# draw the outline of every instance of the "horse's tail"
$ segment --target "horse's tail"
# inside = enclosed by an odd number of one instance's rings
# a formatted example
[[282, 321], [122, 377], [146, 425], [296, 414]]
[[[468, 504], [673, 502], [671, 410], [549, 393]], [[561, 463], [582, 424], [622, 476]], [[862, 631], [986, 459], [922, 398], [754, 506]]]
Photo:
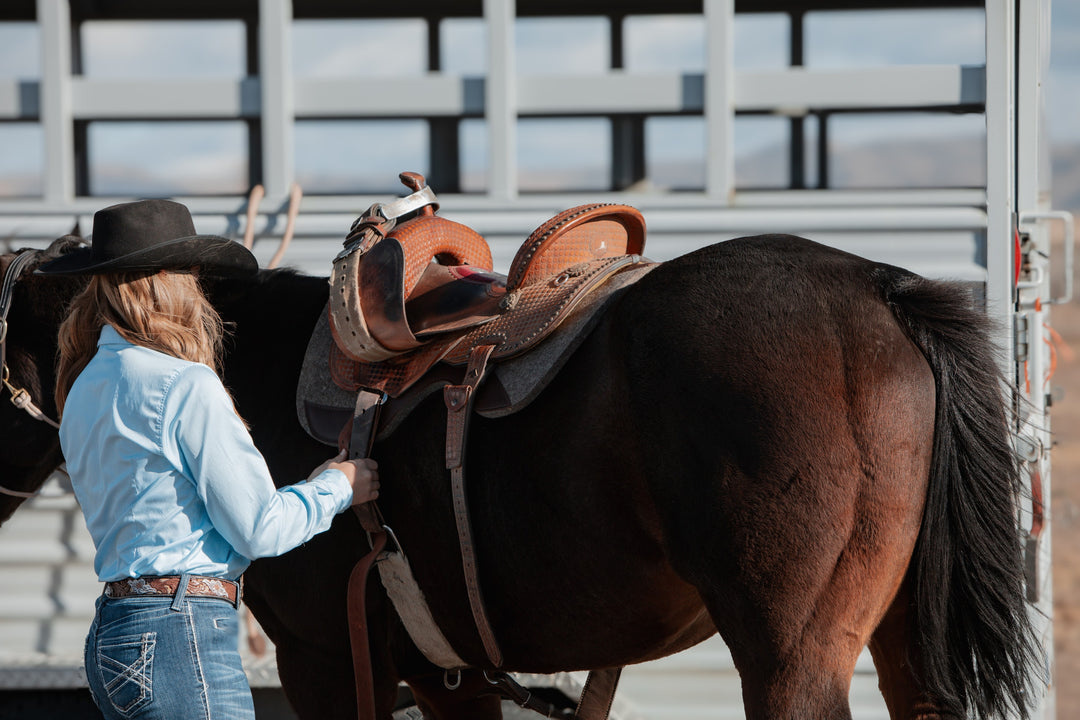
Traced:
[[910, 570], [915, 594], [914, 621], [924, 672], [925, 692], [961, 717], [1004, 718], [1013, 711], [1026, 718], [1044, 658], [1027, 610], [1017, 511], [1022, 485], [1019, 463], [1011, 441], [1011, 410], [1005, 395], [990, 332], [993, 324], [985, 313], [973, 307], [970, 291], [962, 285], [930, 281], [894, 268], [878, 267], [879, 287], [901, 326], [927, 359], [936, 381], [935, 439], [925, 511]]

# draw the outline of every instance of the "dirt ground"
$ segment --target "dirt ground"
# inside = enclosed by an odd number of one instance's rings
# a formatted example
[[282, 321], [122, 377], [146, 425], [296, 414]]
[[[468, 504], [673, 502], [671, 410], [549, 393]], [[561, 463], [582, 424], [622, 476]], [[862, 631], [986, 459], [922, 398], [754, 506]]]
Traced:
[[[1080, 684], [1071, 681], [1080, 676], [1080, 357], [1069, 360], [1061, 357], [1051, 384], [1065, 393], [1051, 408], [1051, 424], [1055, 443], [1052, 452], [1051, 504], [1055, 631], [1057, 717], [1064, 720], [1080, 717]], [[1080, 356], [1080, 301], [1074, 299], [1070, 304], [1053, 307], [1051, 322], [1067, 344]]]

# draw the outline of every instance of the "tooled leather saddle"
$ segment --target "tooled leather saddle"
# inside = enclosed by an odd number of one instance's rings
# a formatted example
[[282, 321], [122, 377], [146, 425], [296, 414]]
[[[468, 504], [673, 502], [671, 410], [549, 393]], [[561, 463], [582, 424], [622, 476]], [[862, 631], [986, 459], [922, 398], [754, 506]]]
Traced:
[[[607, 301], [654, 266], [641, 258], [645, 237], [645, 222], [637, 209], [617, 204], [586, 204], [560, 213], [535, 230], [518, 251], [506, 276], [494, 272], [489, 244], [475, 230], [438, 216], [436, 196], [417, 173], [401, 173], [401, 181], [414, 192], [392, 203], [372, 205], [353, 225], [334, 264], [327, 313], [319, 326], [334, 339], [325, 343], [332, 380], [340, 391], [356, 398], [352, 416], [338, 438], [354, 458], [366, 455], [381, 425], [380, 412], [394, 426], [421, 399], [442, 388], [448, 415], [446, 452], [464, 572], [474, 621], [492, 668], [500, 668], [503, 658], [486, 612], [478, 583], [464, 483], [464, 450], [469, 415], [476, 409], [478, 397], [487, 392], [480, 404], [491, 417], [512, 412], [533, 398], [589, 329]], [[359, 563], [350, 581], [350, 616], [360, 716], [373, 711], [363, 603], [365, 579], [372, 564], [377, 564], [384, 585], [417, 647], [433, 662], [450, 671], [467, 667], [437, 628], [401, 548], [373, 502], [356, 509], [372, 543], [372, 552]], [[615, 668], [592, 673], [575, 712], [561, 712], [532, 698], [507, 673], [487, 671], [495, 685], [526, 708], [570, 718], [607, 718], [620, 670]], [[298, 411], [309, 433], [318, 423], [314, 404], [298, 398]], [[493, 382], [483, 385], [493, 366], [501, 372]]]
[[[532, 233], [515, 256], [506, 277], [494, 272], [489, 244], [474, 230], [436, 215], [437, 203], [421, 175], [403, 172], [402, 181], [416, 191], [395, 208], [377, 205], [356, 221], [334, 263], [328, 312], [334, 341], [330, 358], [332, 377], [344, 390], [375, 389], [397, 398], [439, 361], [457, 367], [467, 364], [474, 348], [492, 345], [492, 362], [518, 356], [541, 342], [569, 316], [581, 300], [615, 274], [641, 262], [645, 236], [645, 222], [638, 210], [622, 205], [598, 204], [576, 207], [559, 214]], [[391, 218], [385, 215], [403, 211], [407, 214]]]

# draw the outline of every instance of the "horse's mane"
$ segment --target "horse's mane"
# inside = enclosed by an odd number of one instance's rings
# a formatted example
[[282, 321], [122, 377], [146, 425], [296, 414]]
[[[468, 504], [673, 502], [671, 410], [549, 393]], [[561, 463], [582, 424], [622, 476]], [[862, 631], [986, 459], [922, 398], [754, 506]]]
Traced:
[[86, 283], [86, 278], [76, 276], [50, 277], [34, 276], [33, 271], [43, 264], [84, 246], [85, 241], [77, 235], [65, 235], [53, 240], [46, 249], [21, 248], [11, 253], [0, 256], [0, 275], [4, 274], [16, 254], [33, 251], [36, 255], [23, 271], [16, 285], [16, 299], [12, 307], [12, 312], [18, 314], [33, 308], [44, 315], [52, 317], [57, 320], [62, 317], [71, 299]]
[[41, 251], [40, 264], [59, 257], [84, 246], [87, 242], [81, 236], [74, 234], [67, 234], [52, 241], [48, 247]]

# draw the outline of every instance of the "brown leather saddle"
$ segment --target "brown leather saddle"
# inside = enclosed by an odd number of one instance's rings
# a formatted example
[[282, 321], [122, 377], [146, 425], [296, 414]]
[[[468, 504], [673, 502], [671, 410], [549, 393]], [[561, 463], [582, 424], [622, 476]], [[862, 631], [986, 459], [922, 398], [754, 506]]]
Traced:
[[[334, 342], [329, 355], [333, 381], [348, 392], [366, 388], [398, 397], [440, 361], [453, 366], [465, 366], [474, 347], [493, 345], [492, 362], [520, 355], [550, 336], [588, 294], [619, 272], [641, 263], [645, 237], [645, 220], [634, 207], [612, 204], [583, 205], [564, 211], [536, 229], [517, 252], [506, 277], [492, 270], [492, 256], [486, 241], [472, 229], [436, 215], [437, 202], [420, 175], [403, 172], [402, 181], [417, 191], [400, 201], [400, 208], [376, 205], [355, 222], [334, 264], [328, 313]], [[405, 215], [387, 217], [403, 209]]]
[[[468, 599], [490, 668], [499, 669], [503, 659], [480, 593], [465, 488], [465, 450], [468, 421], [490, 367], [519, 359], [566, 324], [581, 338], [591, 326], [579, 316], [599, 313], [598, 289], [628, 284], [653, 266], [642, 259], [646, 227], [640, 212], [623, 204], [590, 204], [566, 210], [539, 227], [522, 245], [505, 276], [493, 271], [492, 255], [486, 241], [474, 230], [436, 215], [438, 202], [421, 175], [402, 172], [401, 179], [414, 193], [391, 203], [373, 205], [353, 225], [334, 264], [326, 319], [333, 342], [329, 344], [330, 373], [336, 386], [356, 396], [354, 413], [340, 436], [353, 458], [366, 455], [377, 431], [382, 403], [417, 387], [413, 400], [396, 403], [407, 411], [421, 398], [441, 388], [447, 409], [446, 468], [450, 471], [453, 502]], [[466, 667], [434, 625], [404, 554], [373, 502], [356, 509], [373, 549], [353, 570], [349, 591], [350, 618], [360, 717], [373, 717], [363, 598], [367, 572], [376, 563], [386, 588], [414, 642], [433, 663], [450, 670]], [[563, 716], [590, 720], [606, 718], [621, 668], [593, 671], [575, 713]], [[518, 703], [550, 716], [551, 708], [542, 707], [505, 672], [494, 670], [489, 681]], [[577, 344], [564, 335], [562, 340], [552, 344], [558, 356], [570, 353]], [[555, 359], [543, 361], [535, 374], [552, 375], [561, 363]], [[535, 394], [537, 383], [527, 381], [523, 399]], [[385, 549], [388, 534], [396, 547]]]

